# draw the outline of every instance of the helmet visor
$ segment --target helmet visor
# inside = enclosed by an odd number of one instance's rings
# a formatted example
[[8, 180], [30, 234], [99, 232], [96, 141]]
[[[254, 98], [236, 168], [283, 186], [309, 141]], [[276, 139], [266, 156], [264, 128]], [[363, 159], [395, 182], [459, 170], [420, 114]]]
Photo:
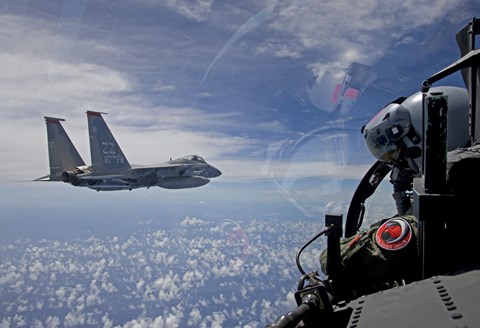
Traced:
[[404, 137], [406, 137], [410, 129], [410, 115], [407, 109], [400, 104], [392, 103], [382, 109], [364, 128], [364, 135], [367, 146], [370, 151], [378, 160], [392, 164], [397, 164], [400, 160], [400, 153], [399, 144]]
[[400, 157], [399, 154], [400, 150], [396, 144], [387, 138], [385, 134], [378, 133], [367, 130], [365, 130], [364, 135], [367, 146], [369, 150], [375, 157], [381, 161], [392, 164], [398, 163]]

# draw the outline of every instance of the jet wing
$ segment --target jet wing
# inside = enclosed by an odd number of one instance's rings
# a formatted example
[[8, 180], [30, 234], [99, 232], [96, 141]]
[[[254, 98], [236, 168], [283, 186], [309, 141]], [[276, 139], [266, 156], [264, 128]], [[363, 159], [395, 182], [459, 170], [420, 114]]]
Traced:
[[156, 172], [156, 176], [171, 177], [181, 175], [180, 172], [185, 166], [181, 164], [175, 164], [163, 163], [165, 164], [152, 165], [140, 166], [136, 166], [127, 171], [127, 177], [134, 178], [139, 177], [151, 174], [152, 172]]
[[174, 167], [183, 167], [181, 166], [186, 164], [182, 163], [170, 163], [166, 162], [164, 163], [160, 163], [148, 165], [144, 165], [132, 164], [132, 169], [136, 170], [143, 169], [154, 169]]

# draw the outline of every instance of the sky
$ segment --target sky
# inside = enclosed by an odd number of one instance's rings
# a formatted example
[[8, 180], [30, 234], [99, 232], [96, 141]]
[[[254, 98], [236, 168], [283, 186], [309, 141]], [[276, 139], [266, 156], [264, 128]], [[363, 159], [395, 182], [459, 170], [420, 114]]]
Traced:
[[[0, 210], [12, 219], [69, 215], [76, 219], [82, 215], [139, 216], [154, 212], [165, 216], [204, 215], [214, 217], [317, 217], [328, 211], [345, 212], [355, 185], [374, 160], [365, 147], [359, 129], [384, 105], [400, 96], [417, 92], [422, 80], [459, 58], [454, 34], [474, 16], [478, 6], [474, 1], [404, 1], [393, 4], [383, 1], [291, 1], [131, 0], [110, 2], [90, 0], [53, 1], [1, 0], [0, 28], [0, 139]], [[191, 154], [199, 154], [224, 173], [202, 188], [175, 191], [156, 188], [108, 193], [100, 193], [59, 183], [28, 182], [49, 172], [44, 116], [65, 118], [63, 124], [86, 163], [90, 161], [86, 118], [86, 110], [101, 111], [131, 164], [152, 164]], [[351, 84], [343, 99], [338, 98], [339, 89], [347, 79]], [[445, 80], [447, 84], [462, 86], [461, 78], [457, 75]]]

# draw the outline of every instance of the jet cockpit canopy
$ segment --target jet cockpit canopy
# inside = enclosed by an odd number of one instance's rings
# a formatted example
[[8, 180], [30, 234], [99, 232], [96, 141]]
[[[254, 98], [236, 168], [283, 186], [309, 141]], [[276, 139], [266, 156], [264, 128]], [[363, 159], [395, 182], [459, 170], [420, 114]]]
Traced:
[[188, 155], [183, 158], [191, 161], [194, 161], [204, 163], [206, 163], [204, 159], [200, 156], [196, 155]]

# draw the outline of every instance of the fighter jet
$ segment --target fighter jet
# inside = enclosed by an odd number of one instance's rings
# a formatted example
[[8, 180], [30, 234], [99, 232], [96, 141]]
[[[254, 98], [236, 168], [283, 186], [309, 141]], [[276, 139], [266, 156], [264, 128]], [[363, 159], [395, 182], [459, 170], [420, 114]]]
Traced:
[[221, 171], [207, 163], [201, 156], [191, 155], [176, 159], [157, 165], [149, 165], [139, 166], [130, 164], [107, 125], [101, 112], [87, 111], [88, 125], [92, 166], [87, 166], [76, 149], [63, 127], [61, 123], [64, 119], [45, 116], [47, 131], [50, 170], [50, 174], [35, 180], [36, 181], [62, 181], [78, 187], [86, 187], [98, 191], [130, 190], [138, 188], [156, 186], [168, 189], [178, 189], [199, 187], [209, 183], [210, 179], [221, 175]]

